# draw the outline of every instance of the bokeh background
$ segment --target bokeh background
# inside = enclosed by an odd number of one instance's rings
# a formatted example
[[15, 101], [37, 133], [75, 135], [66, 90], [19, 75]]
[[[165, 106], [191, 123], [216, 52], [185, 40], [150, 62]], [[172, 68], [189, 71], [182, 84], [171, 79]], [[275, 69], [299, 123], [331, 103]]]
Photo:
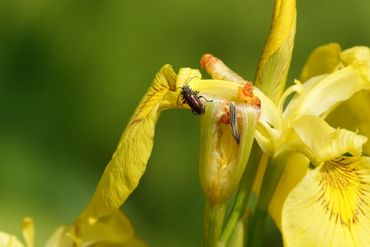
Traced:
[[[202, 54], [209, 52], [219, 57], [247, 79], [253, 80], [257, 62], [269, 29], [273, 5], [273, 0], [190, 0], [184, 1], [162, 0], [151, 1], [117, 0], [0, 0], [0, 229], [21, 236], [20, 223], [23, 216], [31, 216], [35, 219], [37, 234], [37, 246], [42, 246], [46, 239], [59, 225], [72, 222], [87, 204], [103, 171], [130, 116], [158, 69], [165, 63], [173, 64], [175, 68], [186, 67], [199, 68], [199, 60]], [[198, 179], [198, 160], [199, 140], [198, 119], [187, 110], [163, 112], [157, 126], [154, 149], [145, 175], [139, 187], [123, 207], [137, 228], [139, 236], [154, 246], [199, 246], [201, 241], [203, 214], [203, 200]], [[297, 77], [310, 51], [319, 45], [336, 41], [346, 48], [355, 45], [370, 45], [370, 2], [366, 0], [314, 0], [310, 1], [298, 1], [298, 25], [295, 50], [290, 78]], [[271, 223], [265, 246], [279, 246], [279, 236]]]

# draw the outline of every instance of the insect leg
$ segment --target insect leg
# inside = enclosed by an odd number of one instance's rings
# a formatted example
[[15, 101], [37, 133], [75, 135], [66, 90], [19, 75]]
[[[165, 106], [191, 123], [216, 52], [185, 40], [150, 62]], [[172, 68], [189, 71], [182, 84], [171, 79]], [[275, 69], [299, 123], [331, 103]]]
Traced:
[[208, 102], [213, 102], [213, 100], [209, 100], [203, 96], [198, 96], [198, 99], [202, 98], [206, 100]]
[[238, 130], [238, 125], [237, 112], [236, 107], [234, 103], [235, 102], [230, 102], [229, 110], [230, 114], [230, 124], [233, 137], [237, 144], [239, 144], [240, 140], [240, 134]]
[[194, 115], [198, 115], [200, 114], [191, 108], [193, 116]]

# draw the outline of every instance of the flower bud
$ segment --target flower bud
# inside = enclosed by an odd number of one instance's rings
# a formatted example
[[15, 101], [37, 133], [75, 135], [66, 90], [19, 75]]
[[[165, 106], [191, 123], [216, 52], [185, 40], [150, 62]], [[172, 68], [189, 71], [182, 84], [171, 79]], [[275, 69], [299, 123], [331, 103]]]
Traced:
[[[251, 104], [241, 103], [235, 105], [237, 117], [236, 118], [237, 123], [230, 124], [230, 121], [235, 121], [235, 118], [230, 118], [230, 103], [223, 100], [216, 100], [206, 104], [206, 111], [201, 117], [200, 169], [200, 176], [201, 184], [207, 199], [216, 204], [225, 202], [237, 188], [241, 177], [247, 164], [255, 132], [255, 128], [259, 117], [260, 111], [259, 107]], [[239, 135], [238, 142], [235, 138], [236, 131]]]

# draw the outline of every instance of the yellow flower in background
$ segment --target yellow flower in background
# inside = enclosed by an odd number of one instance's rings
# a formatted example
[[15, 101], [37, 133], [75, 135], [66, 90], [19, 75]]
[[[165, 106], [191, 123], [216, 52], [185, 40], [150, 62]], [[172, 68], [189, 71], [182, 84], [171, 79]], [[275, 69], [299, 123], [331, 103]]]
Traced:
[[146, 247], [147, 245], [137, 237], [133, 226], [127, 217], [119, 210], [115, 210], [110, 214], [100, 218], [93, 223], [85, 222], [81, 222], [81, 224], [68, 225], [59, 227], [50, 237], [46, 243], [41, 245], [35, 245], [35, 230], [33, 220], [28, 217], [24, 218], [22, 224], [22, 231], [25, 244], [20, 241], [13, 235], [4, 232], [0, 232], [0, 247], [33, 247], [37, 246], [54, 247], [93, 247], [91, 246], [112, 247], [116, 246], [125, 247]]
[[113, 212], [100, 218], [96, 221], [92, 223], [90, 222], [81, 222], [78, 224], [62, 226], [57, 229], [48, 240], [45, 246], [48, 247], [88, 247], [97, 246], [112, 247], [116, 246], [125, 247], [144, 247], [148, 246], [144, 242], [137, 238], [134, 228], [129, 219], [119, 210], [114, 210]]

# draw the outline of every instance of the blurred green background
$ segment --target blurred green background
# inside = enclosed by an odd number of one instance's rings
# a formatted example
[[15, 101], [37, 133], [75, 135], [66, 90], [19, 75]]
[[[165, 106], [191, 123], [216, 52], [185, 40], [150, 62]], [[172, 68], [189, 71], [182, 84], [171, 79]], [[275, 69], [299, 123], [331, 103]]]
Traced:
[[[257, 62], [269, 29], [273, 5], [273, 0], [231, 0], [227, 1], [193, 0], [181, 1], [161, 0], [153, 1], [105, 0], [0, 0], [0, 230], [20, 235], [20, 221], [25, 216], [34, 216], [37, 233], [37, 246], [41, 246], [56, 227], [64, 223], [71, 223], [87, 204], [126, 124], [136, 105], [149, 86], [154, 75], [163, 64], [170, 63], [177, 68], [189, 66], [198, 69], [200, 56], [207, 52], [213, 53], [246, 78], [253, 80]], [[123, 207], [134, 223], [140, 236], [153, 246], [200, 246], [203, 215], [203, 200], [198, 179], [198, 119], [188, 111], [173, 111], [163, 112], [157, 126], [154, 149], [140, 186]], [[311, 1], [298, 1], [298, 25], [295, 50], [290, 78], [297, 77], [305, 59], [313, 48], [329, 42], [338, 42], [345, 48], [355, 45], [370, 45], [370, 2], [366, 0], [315, 0]], [[266, 242], [266, 246], [278, 246], [278, 236], [272, 226]]]

